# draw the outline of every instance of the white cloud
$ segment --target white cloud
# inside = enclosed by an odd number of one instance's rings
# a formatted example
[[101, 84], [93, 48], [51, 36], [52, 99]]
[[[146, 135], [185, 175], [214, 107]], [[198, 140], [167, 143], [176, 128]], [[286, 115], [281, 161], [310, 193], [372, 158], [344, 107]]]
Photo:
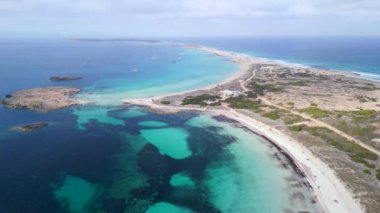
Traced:
[[[180, 30], [187, 34], [199, 33], [196, 28], [202, 28], [205, 34], [209, 32], [220, 32], [224, 31], [231, 33], [226, 26], [235, 28], [240, 27], [234, 31], [248, 33], [247, 28], [252, 26], [251, 34], [264, 32], [258, 32], [260, 28], [269, 33], [274, 33], [265, 26], [269, 24], [282, 30], [283, 26], [298, 25], [294, 33], [302, 33], [307, 25], [321, 27], [321, 31], [327, 30], [322, 28], [334, 25], [336, 33], [349, 33], [350, 29], [339, 29], [340, 24], [348, 27], [347, 22], [352, 21], [351, 28], [366, 26], [365, 33], [371, 33], [371, 25], [380, 23], [380, 1], [374, 0], [251, 0], [0, 0], [0, 27], [4, 31], [11, 30], [15, 31], [30, 30], [47, 32], [51, 30], [66, 34], [74, 29], [80, 33], [81, 31], [100, 32], [100, 28], [112, 30], [116, 33], [122, 32], [121, 28], [126, 29], [133, 29], [139, 32], [150, 33], [149, 29], [159, 30], [170, 34]], [[372, 30], [372, 34], [380, 34], [380, 32]], [[147, 28], [145, 30], [139, 25], [143, 25]], [[324, 24], [328, 20], [332, 23]], [[357, 29], [352, 29], [356, 34]], [[301, 22], [306, 26], [301, 26]]]

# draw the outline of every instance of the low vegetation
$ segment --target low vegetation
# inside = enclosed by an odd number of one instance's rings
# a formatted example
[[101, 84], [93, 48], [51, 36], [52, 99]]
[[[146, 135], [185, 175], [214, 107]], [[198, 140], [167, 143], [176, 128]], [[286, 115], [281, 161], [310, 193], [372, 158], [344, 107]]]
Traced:
[[352, 88], [360, 90], [368, 91], [372, 91], [380, 89], [373, 86], [352, 86]]
[[315, 75], [305, 72], [306, 73], [298, 72], [296, 73], [294, 73], [293, 76], [305, 78], [310, 78], [315, 76]]
[[293, 102], [288, 102], [285, 104], [291, 107], [294, 107], [295, 105], [295, 103]]
[[203, 95], [193, 96], [188, 96], [183, 99], [181, 105], [193, 105], [206, 106], [210, 104], [206, 102], [214, 102], [221, 99], [221, 98], [222, 97], [213, 95], [205, 94], [201, 94]]
[[377, 99], [375, 98], [370, 97], [362, 95], [359, 95], [355, 97], [362, 103], [369, 102], [377, 102]]
[[300, 125], [296, 125], [288, 126], [288, 129], [292, 131], [299, 132], [300, 132], [306, 128], [306, 125], [302, 124]]
[[225, 102], [229, 103], [229, 106], [236, 109], [243, 109], [258, 110], [262, 105], [260, 101], [247, 99], [243, 96], [238, 96], [240, 97], [231, 97], [225, 100]]
[[263, 116], [272, 120], [278, 120], [280, 117], [280, 115], [278, 111], [274, 110], [274, 111], [267, 112], [263, 114]]
[[259, 96], [255, 93], [251, 91], [249, 91], [245, 93], [248, 98], [254, 98], [254, 99], [258, 97]]
[[307, 86], [310, 81], [306, 80], [297, 80], [299, 81], [290, 82], [286, 83], [286, 85], [293, 86]]
[[164, 101], [166, 100], [159, 102], [164, 105], [170, 105], [171, 102], [169, 101]]
[[374, 168], [374, 165], [368, 162], [367, 160], [377, 160], [378, 156], [374, 153], [353, 142], [348, 140], [326, 128], [322, 127], [307, 127], [302, 129], [306, 131], [310, 134], [314, 136], [318, 137], [322, 139], [336, 148], [347, 153], [350, 157], [352, 161], [363, 164], [364, 165], [369, 168]]
[[369, 169], [365, 169], [364, 168], [363, 173], [370, 174], [371, 174], [371, 171]]
[[329, 122], [335, 126], [339, 129], [364, 141], [370, 142], [374, 138], [379, 136], [375, 132], [375, 124], [379, 122], [380, 118], [380, 113], [374, 110], [359, 110], [355, 111], [344, 111], [336, 113], [335, 119]]
[[253, 90], [251, 91], [259, 96], [261, 96], [265, 94], [265, 92], [278, 92], [283, 90], [284, 89], [274, 84], [258, 84], [254, 81], [251, 81], [248, 86]]
[[310, 115], [314, 118], [321, 118], [328, 117], [330, 113], [329, 111], [323, 110], [315, 106], [313, 106], [299, 110], [302, 112], [306, 113]]
[[379, 181], [380, 181], [380, 169], [377, 169], [376, 172], [376, 176]]
[[284, 116], [282, 119], [286, 125], [294, 124], [300, 122], [305, 121], [305, 119], [298, 115], [291, 114]]
[[310, 102], [310, 106], [314, 107], [318, 107], [318, 104], [314, 102]]

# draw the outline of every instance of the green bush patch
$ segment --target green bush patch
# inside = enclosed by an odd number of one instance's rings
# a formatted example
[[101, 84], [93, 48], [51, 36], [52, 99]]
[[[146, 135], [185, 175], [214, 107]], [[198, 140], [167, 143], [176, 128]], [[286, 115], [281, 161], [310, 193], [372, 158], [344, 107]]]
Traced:
[[207, 94], [201, 94], [203, 95], [193, 96], [188, 96], [183, 99], [181, 105], [193, 105], [206, 106], [208, 105], [207, 101], [216, 101], [222, 98], [220, 96], [216, 96]]
[[286, 104], [289, 106], [293, 107], [295, 104], [294, 102], [287, 102]]
[[279, 111], [269, 111], [271, 112], [264, 113], [263, 116], [272, 120], [278, 120], [280, 117], [279, 113], [277, 112]]
[[289, 115], [283, 118], [283, 119], [285, 123], [286, 124], [288, 125], [300, 122], [305, 120], [304, 118], [298, 115], [297, 115], [291, 114], [293, 115]]
[[251, 81], [248, 86], [253, 90], [251, 91], [260, 96], [264, 95], [265, 92], [278, 92], [283, 90], [283, 88], [276, 86], [278, 85], [272, 84], [258, 84], [254, 81]]
[[240, 96], [238, 97], [231, 97], [225, 100], [225, 102], [229, 103], [229, 106], [236, 109], [244, 109], [257, 110], [262, 106], [260, 101], [255, 101], [248, 99], [244, 98], [244, 96]]
[[286, 85], [295, 86], [307, 86], [310, 81], [306, 80], [299, 80], [297, 81], [286, 83]]
[[303, 130], [306, 126], [307, 125], [302, 124], [300, 125], [298, 125], [288, 126], [288, 129], [292, 131], [299, 132]]
[[168, 105], [172, 102], [168, 101], [161, 101], [160, 103], [164, 105]]
[[299, 110], [302, 112], [306, 113], [310, 115], [314, 118], [321, 118], [328, 117], [330, 113], [329, 111], [323, 110], [317, 107], [313, 106]]
[[371, 174], [370, 170], [366, 169], [365, 170], [364, 168], [363, 173], [370, 174]]

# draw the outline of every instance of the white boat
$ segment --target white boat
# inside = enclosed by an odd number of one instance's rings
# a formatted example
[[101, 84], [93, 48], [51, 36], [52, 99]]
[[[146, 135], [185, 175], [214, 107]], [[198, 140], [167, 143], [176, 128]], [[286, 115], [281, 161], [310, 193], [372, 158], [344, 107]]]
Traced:
[[139, 71], [136, 66], [133, 70], [132, 68], [132, 72], [138, 72]]

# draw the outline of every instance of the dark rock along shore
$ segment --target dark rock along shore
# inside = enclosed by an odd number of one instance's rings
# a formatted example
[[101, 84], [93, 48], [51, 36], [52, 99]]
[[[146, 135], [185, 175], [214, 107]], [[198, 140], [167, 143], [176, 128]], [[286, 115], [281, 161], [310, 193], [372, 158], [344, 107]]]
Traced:
[[76, 76], [54, 76], [49, 78], [51, 82], [52, 81], [65, 81], [78, 80], [82, 79], [82, 77]]

